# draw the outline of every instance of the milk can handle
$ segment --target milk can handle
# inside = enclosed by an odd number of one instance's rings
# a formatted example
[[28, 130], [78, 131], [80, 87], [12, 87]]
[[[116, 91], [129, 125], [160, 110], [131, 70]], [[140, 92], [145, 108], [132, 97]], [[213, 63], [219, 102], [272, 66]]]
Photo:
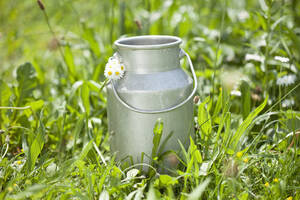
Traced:
[[193, 76], [194, 82], [194, 86], [193, 90], [189, 96], [184, 100], [178, 104], [174, 106], [171, 107], [158, 110], [145, 110], [133, 107], [121, 99], [116, 90], [114, 84], [115, 84], [113, 80], [112, 81], [112, 88], [115, 96], [119, 102], [127, 108], [135, 112], [145, 114], [153, 114], [162, 113], [166, 112], [171, 111], [182, 106], [190, 100], [194, 95], [196, 91], [197, 87], [197, 79], [192, 62], [188, 54], [182, 49], [181, 48], [179, 57], [181, 58], [185, 56], [187, 57], [190, 68], [191, 71]]

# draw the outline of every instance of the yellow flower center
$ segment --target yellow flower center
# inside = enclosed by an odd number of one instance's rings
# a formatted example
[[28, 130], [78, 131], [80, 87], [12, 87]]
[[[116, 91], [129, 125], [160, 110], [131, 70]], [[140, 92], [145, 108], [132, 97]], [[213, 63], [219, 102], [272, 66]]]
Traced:
[[117, 71], [114, 73], [117, 75], [121, 74]]
[[124, 70], [124, 66], [122, 64], [121, 66], [121, 70]]
[[112, 74], [111, 70], [110, 72], [109, 70], [108, 75], [111, 76]]
[[280, 181], [276, 178], [275, 177], [273, 181], [276, 183]]

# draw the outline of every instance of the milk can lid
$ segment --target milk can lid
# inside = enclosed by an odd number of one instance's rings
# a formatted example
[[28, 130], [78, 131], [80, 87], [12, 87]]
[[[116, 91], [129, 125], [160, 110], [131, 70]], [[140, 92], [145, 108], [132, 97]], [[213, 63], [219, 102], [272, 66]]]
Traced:
[[114, 44], [117, 48], [136, 49], [159, 49], [171, 47], [181, 44], [182, 42], [181, 38], [175, 36], [161, 35], [145, 35], [143, 36], [138, 36], [123, 38], [120, 39], [115, 41]]

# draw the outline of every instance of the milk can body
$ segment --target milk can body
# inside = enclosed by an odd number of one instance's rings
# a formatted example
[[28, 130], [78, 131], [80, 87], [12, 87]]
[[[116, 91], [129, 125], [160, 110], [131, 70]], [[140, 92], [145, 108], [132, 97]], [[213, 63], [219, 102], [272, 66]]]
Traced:
[[117, 159], [131, 161], [135, 164], [141, 162], [142, 152], [144, 153], [143, 162], [150, 163], [151, 154], [153, 145], [153, 129], [158, 119], [163, 122], [163, 131], [161, 143], [165, 143], [160, 152], [173, 151], [179, 153], [181, 150], [179, 140], [186, 148], [189, 143], [189, 136], [194, 133], [193, 116], [193, 106], [192, 97], [195, 91], [195, 86], [193, 87], [193, 79], [186, 74], [180, 66], [180, 61], [181, 51], [180, 47], [181, 39], [173, 36], [138, 36], [117, 40], [115, 43], [118, 55], [126, 67], [126, 71], [124, 77], [119, 80], [111, 82], [107, 87], [107, 93], [108, 115], [111, 150], [117, 154]]

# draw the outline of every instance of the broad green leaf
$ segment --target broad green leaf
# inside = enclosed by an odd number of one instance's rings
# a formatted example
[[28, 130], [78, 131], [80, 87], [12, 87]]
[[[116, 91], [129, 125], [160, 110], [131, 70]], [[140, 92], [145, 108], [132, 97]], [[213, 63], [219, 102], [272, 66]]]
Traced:
[[241, 96], [242, 100], [241, 107], [243, 118], [243, 119], [247, 119], [246, 118], [249, 114], [251, 110], [251, 100], [250, 87], [248, 83], [244, 81], [243, 81], [240, 87], [241, 87]]
[[42, 150], [44, 145], [45, 132], [45, 128], [41, 120], [41, 118], [39, 122], [40, 126], [39, 127], [37, 136], [34, 139], [31, 145], [30, 146], [29, 151], [28, 168], [29, 171], [32, 171], [36, 162], [36, 161]]
[[4, 81], [0, 80], [0, 106], [8, 106], [9, 104], [9, 100], [12, 93], [10, 89], [6, 83]]
[[211, 117], [208, 110], [205, 107], [205, 105], [209, 103], [210, 99], [210, 97], [208, 97], [204, 100], [205, 101], [201, 103], [198, 108], [198, 123], [200, 127], [202, 132], [206, 135], [208, 136], [211, 132], [212, 130], [211, 121]]
[[81, 87], [81, 98], [83, 105], [85, 109], [85, 111], [87, 114], [88, 117], [90, 113], [90, 108], [89, 93], [90, 92], [89, 89], [88, 82], [84, 82], [82, 86]]
[[28, 103], [27, 102], [25, 106], [30, 106], [31, 108], [32, 109], [28, 109], [24, 110], [24, 112], [28, 118], [31, 114], [33, 109], [34, 112], [42, 108], [44, 104], [44, 101], [43, 100], [39, 100], [37, 101], [33, 101]]
[[243, 191], [245, 192], [240, 193], [238, 197], [239, 200], [248, 200], [249, 198], [248, 199], [249, 194], [248, 191]]
[[247, 129], [250, 125], [256, 116], [263, 110], [267, 103], [268, 97], [269, 96], [267, 96], [264, 101], [264, 102], [248, 115], [248, 116], [242, 123], [238, 128], [232, 139], [233, 149], [235, 149], [236, 150], [238, 142], [239, 142], [242, 136], [246, 131]]
[[118, 178], [121, 178], [122, 174], [122, 172], [117, 166], [113, 166], [111, 172], [111, 176]]
[[32, 92], [35, 87], [37, 86], [38, 82], [36, 76], [36, 72], [34, 68], [31, 63], [26, 63], [22, 65], [17, 69], [18, 93], [19, 99], [18, 103], [20, 104], [18, 106], [23, 103], [23, 99], [32, 96]]
[[192, 156], [193, 157], [196, 159], [193, 159], [199, 163], [202, 163], [202, 157], [200, 152], [197, 148], [197, 147], [194, 142], [191, 136], [190, 139], [190, 143], [189, 152]]
[[178, 183], [178, 180], [175, 178], [168, 175], [160, 175], [159, 177], [160, 183], [163, 187], [164, 186], [174, 185]]

